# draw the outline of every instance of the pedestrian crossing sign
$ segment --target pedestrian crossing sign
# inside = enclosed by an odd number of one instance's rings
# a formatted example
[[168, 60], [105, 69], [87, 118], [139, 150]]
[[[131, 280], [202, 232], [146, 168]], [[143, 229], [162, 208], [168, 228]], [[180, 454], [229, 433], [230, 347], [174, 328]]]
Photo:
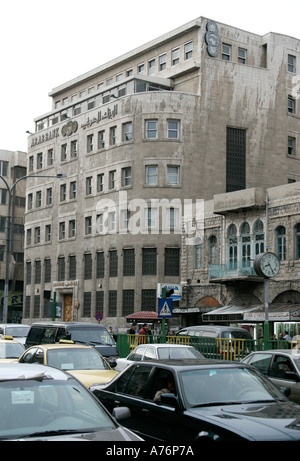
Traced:
[[158, 298], [158, 317], [165, 318], [167, 318], [172, 317], [173, 313], [173, 302], [172, 298]]

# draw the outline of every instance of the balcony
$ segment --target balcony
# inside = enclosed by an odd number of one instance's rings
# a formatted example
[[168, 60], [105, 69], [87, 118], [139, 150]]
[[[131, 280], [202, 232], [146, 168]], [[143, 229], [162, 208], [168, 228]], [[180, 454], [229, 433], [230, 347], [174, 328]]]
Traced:
[[253, 261], [247, 261], [247, 262], [220, 264], [209, 264], [209, 279], [210, 283], [223, 283], [246, 282], [251, 282], [260, 283], [265, 282], [263, 278], [258, 276], [255, 271]]

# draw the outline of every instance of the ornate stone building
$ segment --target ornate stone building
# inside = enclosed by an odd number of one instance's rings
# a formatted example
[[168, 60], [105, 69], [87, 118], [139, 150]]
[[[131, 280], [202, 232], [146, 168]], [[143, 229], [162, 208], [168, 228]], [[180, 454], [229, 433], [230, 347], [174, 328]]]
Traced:
[[29, 137], [28, 173], [47, 175], [66, 174], [66, 179], [47, 179], [31, 178], [27, 183], [24, 321], [29, 323], [37, 319], [52, 318], [53, 297], [62, 309], [57, 309], [62, 319], [95, 321], [95, 313], [103, 313], [103, 324], [119, 328], [126, 326], [126, 315], [142, 310], [157, 310], [157, 283], [181, 283], [181, 220], [191, 201], [212, 199], [214, 195], [261, 186], [272, 187], [296, 180], [300, 174], [299, 155], [299, 113], [295, 80], [300, 59], [300, 40], [272, 33], [260, 36], [203, 18], [199, 18], [50, 91], [53, 109], [35, 119], [36, 131]]

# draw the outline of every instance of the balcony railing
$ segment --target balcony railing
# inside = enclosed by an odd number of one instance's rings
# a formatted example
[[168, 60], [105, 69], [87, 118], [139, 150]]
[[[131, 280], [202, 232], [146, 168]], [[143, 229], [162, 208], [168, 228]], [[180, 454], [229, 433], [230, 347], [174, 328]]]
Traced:
[[258, 276], [254, 269], [253, 263], [252, 261], [248, 262], [220, 264], [209, 264], [209, 278], [211, 279], [220, 278], [241, 277]]

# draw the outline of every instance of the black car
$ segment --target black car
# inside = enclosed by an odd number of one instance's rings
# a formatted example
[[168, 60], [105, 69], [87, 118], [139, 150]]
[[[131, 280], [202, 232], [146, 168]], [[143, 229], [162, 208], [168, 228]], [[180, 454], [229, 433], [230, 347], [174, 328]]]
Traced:
[[111, 413], [117, 406], [127, 406], [131, 411], [131, 417], [122, 421], [123, 425], [132, 430], [147, 441], [166, 441], [170, 442], [206, 440], [235, 441], [247, 440], [252, 441], [279, 441], [300, 440], [300, 407], [292, 402], [267, 379], [252, 367], [245, 364], [210, 360], [187, 360], [185, 361], [153, 362], [140, 362], [129, 366], [108, 384], [103, 386], [92, 386], [91, 390]]

